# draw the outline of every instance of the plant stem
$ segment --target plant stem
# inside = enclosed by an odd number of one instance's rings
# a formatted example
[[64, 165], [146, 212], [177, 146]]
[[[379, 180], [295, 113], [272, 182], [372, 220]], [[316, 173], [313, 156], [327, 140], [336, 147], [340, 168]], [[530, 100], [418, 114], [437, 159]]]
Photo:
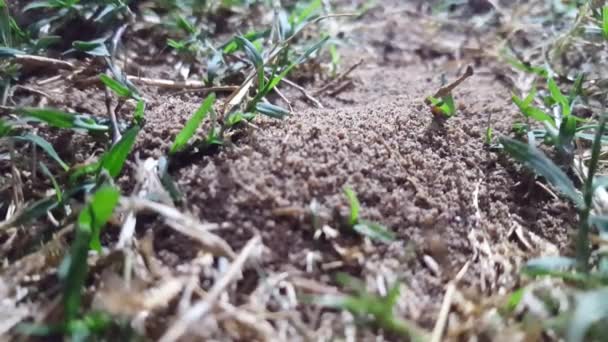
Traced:
[[586, 273], [589, 271], [590, 246], [589, 237], [589, 229], [590, 231], [589, 218], [591, 213], [594, 190], [593, 182], [595, 174], [597, 170], [601, 148], [602, 138], [605, 130], [606, 120], [606, 116], [601, 116], [592, 147], [592, 152], [587, 177], [584, 186], [584, 207], [581, 213], [581, 224], [578, 236], [577, 245], [577, 259], [580, 269]]

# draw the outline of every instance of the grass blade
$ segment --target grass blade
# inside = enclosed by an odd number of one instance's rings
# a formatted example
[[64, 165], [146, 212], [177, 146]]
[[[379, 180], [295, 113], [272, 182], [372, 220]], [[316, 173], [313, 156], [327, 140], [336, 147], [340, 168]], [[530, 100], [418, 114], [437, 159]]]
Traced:
[[63, 201], [62, 198], [62, 192], [60, 187], [55, 178], [46, 165], [46, 164], [41, 161], [40, 160], [39, 165], [40, 169], [45, 176], [50, 179], [56, 194], [57, 202], [61, 203]]
[[566, 116], [570, 115], [571, 111], [568, 98], [564, 96], [559, 88], [553, 78], [549, 78], [548, 82], [548, 86], [551, 96], [556, 103], [559, 104], [562, 110], [562, 116]]
[[109, 88], [120, 97], [131, 98], [133, 94], [133, 92], [127, 87], [123, 85], [109, 76], [105, 74], [100, 74], [100, 78], [101, 82]]
[[261, 103], [256, 104], [256, 110], [260, 113], [273, 118], [278, 119], [282, 119], [290, 114], [290, 112], [282, 107], [263, 102]]
[[608, 5], [602, 7], [602, 31], [604, 38], [608, 40]]
[[556, 165], [541, 151], [535, 147], [523, 143], [506, 137], [500, 137], [500, 143], [504, 146], [504, 150], [515, 159], [533, 170], [538, 174], [542, 176], [552, 185], [573, 201], [581, 209], [584, 205], [582, 197], [577, 191], [573, 183], [563, 171]]
[[59, 110], [48, 108], [23, 108], [17, 112], [21, 113], [20, 114], [35, 118], [48, 124], [54, 127], [61, 128], [75, 128], [75, 115], [71, 113], [64, 112]]
[[133, 117], [134, 117], [134, 120], [137, 125], [142, 126], [144, 122], [145, 114], [145, 103], [143, 100], [139, 100], [137, 103]]
[[188, 121], [180, 132], [176, 137], [174, 142], [170, 150], [170, 154], [173, 154], [177, 152], [181, 151], [185, 148], [189, 141], [195, 133], [197, 129], [205, 118], [210, 110], [212, 110], [212, 107], [215, 101], [215, 94], [213, 93], [208, 96], [200, 107]]
[[33, 134], [27, 134], [23, 136], [15, 136], [14, 139], [23, 141], [27, 141], [35, 144], [41, 148], [65, 170], [63, 171], [68, 171], [69, 167], [59, 156], [56, 151], [50, 143], [41, 137]]
[[379, 241], [385, 243], [389, 243], [394, 241], [395, 237], [394, 233], [389, 230], [385, 227], [377, 223], [365, 220], [359, 220], [359, 222], [353, 226], [353, 229], [360, 234], [369, 237], [370, 239]]
[[248, 58], [252, 63], [256, 67], [254, 68], [258, 69], [263, 66], [264, 62], [261, 55], [255, 46], [251, 41], [246, 38], [242, 36], [235, 36], [236, 40], [240, 43], [244, 50]]
[[[80, 309], [82, 289], [85, 283], [88, 270], [87, 258], [89, 247], [93, 240], [94, 233], [99, 233], [102, 227], [111, 216], [120, 196], [119, 192], [111, 187], [107, 186], [99, 189], [93, 196], [92, 200], [79, 215], [75, 239], [71, 246], [69, 254], [65, 257], [61, 264], [58, 272], [60, 277], [63, 281], [64, 291], [63, 295], [65, 322], [69, 323], [78, 317]], [[98, 235], [95, 241], [99, 241]]]
[[356, 225], [359, 222], [360, 203], [354, 191], [349, 187], [345, 187], [344, 192], [346, 196], [349, 203], [350, 209], [349, 224], [352, 226]]
[[79, 128], [91, 131], [106, 131], [110, 128], [105, 125], [100, 125], [92, 119], [85, 116], [50, 108], [20, 108], [16, 112], [23, 116], [31, 117], [39, 120], [57, 128], [75, 129]]
[[131, 151], [140, 128], [136, 126], [127, 131], [119, 142], [114, 145], [102, 158], [100, 165], [100, 170], [106, 169], [110, 175], [114, 178], [119, 176], [126, 160]]

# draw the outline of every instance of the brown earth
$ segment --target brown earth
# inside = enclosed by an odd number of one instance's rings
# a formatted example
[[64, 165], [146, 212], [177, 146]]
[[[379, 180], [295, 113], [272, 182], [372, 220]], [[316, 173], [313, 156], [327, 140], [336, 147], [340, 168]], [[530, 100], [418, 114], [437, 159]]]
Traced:
[[[500, 81], [495, 69], [497, 62], [482, 52], [491, 43], [475, 38], [495, 39], [492, 32], [476, 38], [468, 32], [432, 30], [427, 16], [414, 14], [412, 6], [399, 13], [400, 1], [390, 4], [343, 28], [353, 45], [343, 48], [343, 68], [363, 59], [363, 63], [351, 73], [352, 85], [337, 94], [317, 96], [326, 108], [318, 110], [300, 98], [300, 93], [283, 86], [294, 103], [294, 114], [283, 121], [258, 118], [229, 145], [211, 153], [183, 157], [175, 162], [170, 172], [186, 198], [179, 208], [207, 222], [224, 224], [217, 233], [237, 252], [255, 234], [260, 233], [267, 251], [257, 270], [248, 271], [234, 290], [237, 305], [268, 275], [288, 273], [287, 280], [305, 278], [335, 287], [334, 276], [341, 271], [364, 279], [371, 289], [377, 289], [381, 279], [387, 284], [402, 282], [405, 287], [397, 312], [431, 330], [436, 321], [446, 285], [467, 262], [471, 262], [461, 284], [462, 291], [472, 300], [481, 295], [493, 295], [514, 290], [520, 283], [518, 268], [521, 262], [553, 244], [560, 250], [568, 248], [568, 232], [575, 220], [571, 206], [555, 198], [509, 160], [484, 144], [489, 115], [495, 135], [507, 134], [520, 115], [510, 101], [510, 90]], [[137, 143], [136, 155], [158, 157], [166, 152], [176, 134], [201, 102], [203, 95], [179, 95], [143, 88], [148, 104], [145, 125]], [[397, 234], [397, 241], [387, 245], [373, 243], [344, 231], [336, 238], [318, 237], [311, 219], [311, 203], [316, 202], [321, 223], [338, 230], [348, 210], [343, 188], [349, 185], [359, 196], [363, 217], [384, 224]], [[438, 128], [423, 99], [441, 87], [441, 76], [453, 81], [469, 64], [474, 66], [476, 74], [455, 91], [460, 114]], [[155, 247], [162, 261], [175, 268], [197, 255], [200, 247], [153, 220], [139, 220], [138, 232], [153, 228], [156, 232]], [[63, 96], [54, 96], [50, 103], [93, 113], [104, 113], [103, 96], [97, 91], [65, 87]], [[339, 327], [339, 314], [320, 314], [302, 303], [294, 308], [271, 308], [277, 311], [296, 312], [300, 320], [314, 332], [324, 325], [320, 319], [331, 319]], [[164, 331], [161, 325], [149, 329], [152, 338]], [[305, 87], [312, 90], [323, 85], [322, 80]], [[127, 184], [132, 179], [125, 175], [120, 183]], [[72, 149], [62, 155], [79, 156]], [[307, 292], [296, 285], [298, 296]], [[171, 72], [144, 76], [165, 76]], [[360, 338], [372, 336], [363, 331]], [[47, 89], [54, 95], [58, 89]]]

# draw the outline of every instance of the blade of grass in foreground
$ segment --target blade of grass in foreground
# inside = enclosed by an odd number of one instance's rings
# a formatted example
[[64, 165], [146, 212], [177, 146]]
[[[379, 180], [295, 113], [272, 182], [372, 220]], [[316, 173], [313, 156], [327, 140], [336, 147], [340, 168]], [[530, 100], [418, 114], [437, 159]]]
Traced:
[[106, 131], [110, 128], [105, 125], [101, 125], [95, 122], [93, 119], [87, 118], [85, 116], [72, 113], [68, 113], [60, 110], [48, 108], [22, 108], [17, 111], [21, 116], [27, 116], [35, 118], [57, 128], [72, 129], [80, 128], [81, 129], [86, 129], [92, 131]]
[[205, 118], [210, 110], [212, 110], [212, 107], [215, 101], [215, 94], [213, 93], [208, 96], [200, 107], [188, 121], [180, 132], [175, 139], [173, 144], [170, 150], [170, 154], [182, 151], [187, 145], [189, 141], [195, 133], [197, 129]]
[[87, 257], [89, 249], [91, 245], [96, 249], [100, 248], [99, 239], [100, 230], [110, 217], [119, 199], [120, 193], [114, 188], [109, 186], [105, 186], [96, 191], [91, 201], [80, 213], [74, 241], [71, 246], [69, 254], [63, 260], [58, 272], [60, 277], [63, 281], [64, 293], [64, 298], [65, 322], [68, 323], [76, 319], [79, 315], [81, 303], [81, 294], [86, 278], [88, 270]]

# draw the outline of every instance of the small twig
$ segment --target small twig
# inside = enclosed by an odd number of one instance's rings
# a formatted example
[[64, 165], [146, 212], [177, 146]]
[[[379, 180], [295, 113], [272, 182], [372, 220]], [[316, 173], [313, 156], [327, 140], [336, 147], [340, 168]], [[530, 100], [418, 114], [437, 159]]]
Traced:
[[[275, 87], [273, 90], [282, 100], [286, 102], [290, 109], [290, 113], [292, 110], [292, 103], [282, 92], [278, 87]], [[264, 98], [263, 100], [265, 100]]]
[[301, 86], [294, 82], [287, 79], [288, 78], [283, 78], [282, 82], [283, 82], [295, 88], [301, 92], [306, 98], [312, 102], [319, 108], [323, 109], [324, 107], [321, 103], [320, 101], [315, 98], [310, 94]]
[[21, 85], [16, 85], [12, 88], [17, 89], [19, 89], [44, 97], [48, 99], [52, 99], [53, 97], [49, 94], [45, 92], [34, 88]]
[[225, 240], [209, 231], [209, 230], [218, 228], [218, 224], [208, 223], [205, 224], [188, 215], [184, 214], [174, 207], [141, 198], [133, 197], [121, 198], [121, 202], [129, 210], [139, 211], [148, 210], [155, 212], [165, 218], [165, 222], [172, 228], [178, 232], [193, 239], [201, 244], [208, 251], [216, 255], [225, 257], [232, 260], [236, 257], [234, 252]]
[[221, 278], [213, 286], [206, 297], [195, 304], [178, 319], [173, 325], [169, 327], [165, 334], [158, 340], [161, 342], [171, 342], [176, 341], [185, 334], [190, 325], [203, 319], [206, 314], [214, 307], [220, 296], [231, 283], [238, 277], [241, 272], [245, 262], [260, 242], [260, 236], [257, 235], [250, 239], [241, 252]]
[[[239, 86], [207, 86], [204, 82], [192, 80], [189, 80], [182, 82], [171, 81], [173, 80], [149, 78], [131, 75], [127, 75], [126, 78], [130, 81], [142, 85], [168, 89], [182, 90], [183, 93], [194, 92], [232, 92], [239, 89]], [[94, 84], [101, 84], [98, 75], [93, 76], [81, 79], [75, 80], [76, 84], [83, 86]]]
[[443, 301], [438, 318], [431, 337], [430, 342], [441, 342], [447, 323], [451, 305], [454, 294], [458, 283], [462, 278], [468, 269], [471, 261], [467, 261], [461, 269], [453, 280], [448, 283]]
[[351, 80], [348, 80], [346, 81], [340, 85], [335, 89], [328, 93], [328, 95], [332, 96], [336, 96], [337, 95], [353, 84]]
[[472, 76], [473, 76], [474, 72], [473, 68], [469, 65], [463, 75], [453, 82], [441, 88], [432, 96], [436, 98], [441, 98], [447, 96], [452, 93], [452, 91], [468, 78]]
[[313, 25], [323, 20], [331, 18], [344, 17], [355, 17], [359, 15], [358, 13], [337, 13], [333, 14], [330, 14], [322, 16], [319, 17], [313, 20], [308, 22], [304, 25], [296, 32], [281, 43], [282, 45], [286, 45], [298, 35], [299, 33], [304, 31], [309, 26]]
[[55, 68], [71, 70], [75, 69], [75, 65], [72, 63], [67, 61], [61, 60], [45, 57], [33, 55], [21, 54], [23, 55], [16, 55], [13, 59], [15, 62], [24, 66], [39, 67], [51, 67]]
[[126, 75], [128, 80], [142, 85], [159, 87], [169, 89], [187, 89], [192, 91], [207, 92], [230, 92], [234, 91], [240, 87], [237, 86], [224, 86], [208, 87], [204, 82], [192, 80], [188, 80], [181, 82], [171, 81], [173, 80], [160, 79], [148, 78], [130, 75]]
[[319, 95], [323, 93], [332, 87], [345, 78], [353, 71], [363, 63], [365, 61], [361, 58], [357, 63], [353, 64], [349, 69], [332, 80], [327, 84], [314, 92], [315, 95]]

